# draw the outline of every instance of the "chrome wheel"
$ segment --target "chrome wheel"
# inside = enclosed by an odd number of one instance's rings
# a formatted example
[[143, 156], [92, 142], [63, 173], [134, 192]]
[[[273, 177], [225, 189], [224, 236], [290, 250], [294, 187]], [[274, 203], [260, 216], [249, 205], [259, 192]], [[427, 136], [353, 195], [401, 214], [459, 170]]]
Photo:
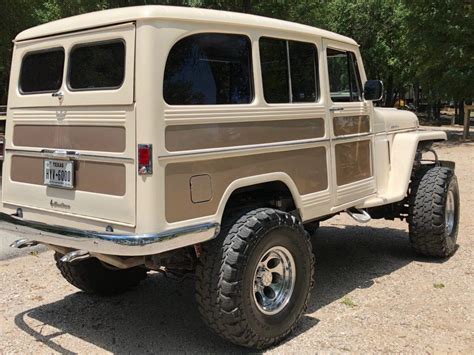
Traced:
[[450, 189], [448, 191], [445, 210], [445, 229], [447, 236], [450, 236], [453, 230], [454, 229], [456, 208], [454, 192]]
[[285, 248], [281, 246], [276, 246], [265, 252], [258, 263], [255, 272], [253, 282], [253, 298], [258, 309], [263, 313], [267, 315], [273, 315], [281, 311], [288, 303], [293, 293], [295, 284], [296, 274], [295, 262], [290, 252]]

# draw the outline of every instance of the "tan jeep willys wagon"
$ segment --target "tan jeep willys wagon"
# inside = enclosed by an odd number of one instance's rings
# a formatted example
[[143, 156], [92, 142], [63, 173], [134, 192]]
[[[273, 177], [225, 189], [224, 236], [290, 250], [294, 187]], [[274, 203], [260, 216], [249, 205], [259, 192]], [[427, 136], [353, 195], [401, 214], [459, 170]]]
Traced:
[[13, 245], [20, 248], [42, 243], [54, 250], [58, 268], [69, 282], [88, 293], [115, 294], [138, 284], [149, 270], [195, 271], [197, 303], [206, 323], [224, 338], [241, 345], [262, 349], [281, 340], [293, 329], [305, 310], [313, 280], [313, 257], [307, 231], [315, 231], [319, 221], [345, 211], [362, 223], [372, 218], [407, 218], [411, 241], [416, 251], [426, 256], [449, 257], [455, 250], [459, 211], [458, 189], [452, 163], [439, 161], [431, 148], [433, 142], [446, 140], [445, 132], [419, 131], [417, 118], [412, 113], [374, 107], [371, 101], [380, 99], [383, 85], [377, 81], [367, 81], [358, 46], [352, 39], [316, 28], [250, 15], [177, 7], [147, 6], [112, 10], [78, 16], [35, 27], [20, 33], [15, 39], [8, 104], [1, 221], [2, 229], [15, 229], [25, 237]]

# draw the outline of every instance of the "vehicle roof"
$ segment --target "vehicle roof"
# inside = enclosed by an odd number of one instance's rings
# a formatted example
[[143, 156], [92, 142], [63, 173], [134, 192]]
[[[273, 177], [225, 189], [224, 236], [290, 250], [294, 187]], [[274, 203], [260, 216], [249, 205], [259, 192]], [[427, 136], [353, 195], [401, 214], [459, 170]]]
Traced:
[[248, 14], [197, 8], [170, 6], [151, 5], [144, 6], [126, 7], [121, 8], [99, 11], [66, 18], [44, 24], [24, 30], [16, 36], [15, 41], [20, 41], [48, 36], [103, 26], [146, 19], [169, 20], [223, 24], [232, 24], [240, 26], [247, 26], [255, 28], [271, 28], [299, 33], [310, 34], [355, 45], [358, 45], [353, 39], [332, 32], [309, 26], [296, 23]]

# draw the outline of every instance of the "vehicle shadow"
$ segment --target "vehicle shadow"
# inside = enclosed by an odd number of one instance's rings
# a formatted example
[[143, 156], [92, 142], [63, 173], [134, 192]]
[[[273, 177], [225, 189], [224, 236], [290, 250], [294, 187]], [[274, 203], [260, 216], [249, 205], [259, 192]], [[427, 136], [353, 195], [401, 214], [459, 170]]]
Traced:
[[[39, 306], [21, 313], [15, 317], [15, 323], [19, 328], [55, 351], [66, 354], [77, 352], [73, 349], [65, 349], [57, 337], [63, 334], [69, 334], [103, 349], [114, 353], [179, 352], [228, 352], [242, 353], [248, 350], [225, 342], [211, 332], [200, 320], [194, 298], [194, 287], [192, 278], [179, 282], [170, 280], [160, 274], [152, 273], [148, 279], [139, 287], [123, 295], [110, 298], [104, 298], [87, 295], [81, 292], [74, 293], [56, 302]], [[401, 229], [379, 228], [352, 226], [330, 227], [320, 228], [312, 239], [316, 260], [315, 286], [313, 290], [307, 312], [312, 313], [344, 296], [356, 288], [367, 288], [373, 285], [376, 278], [392, 273], [413, 261], [416, 257], [410, 248], [406, 231]], [[299, 335], [316, 326], [319, 320], [307, 314], [290, 339]], [[31, 319], [36, 320], [53, 329], [52, 334], [46, 335], [36, 327], [29, 325]]]
[[[111, 297], [94, 296], [79, 292], [69, 295], [61, 300], [31, 309], [16, 315], [15, 320], [16, 326], [54, 351], [64, 354], [74, 354], [79, 351], [75, 348], [67, 348], [59, 337], [64, 334], [69, 334], [112, 353], [163, 353], [178, 352], [245, 353], [246, 349], [235, 346], [221, 339], [209, 330], [200, 319], [194, 299], [194, 282], [192, 278], [181, 281], [170, 280], [160, 273], [151, 273], [147, 280], [138, 287], [122, 295]], [[47, 326], [36, 328], [30, 318]]]
[[315, 286], [313, 290], [309, 307], [309, 312], [313, 312], [343, 297], [354, 289], [371, 287], [376, 279], [402, 268], [415, 260], [416, 256], [410, 246], [406, 229], [380, 228], [375, 228], [367, 226], [351, 226], [341, 227], [321, 227], [312, 238], [313, 250], [316, 258], [315, 277]]

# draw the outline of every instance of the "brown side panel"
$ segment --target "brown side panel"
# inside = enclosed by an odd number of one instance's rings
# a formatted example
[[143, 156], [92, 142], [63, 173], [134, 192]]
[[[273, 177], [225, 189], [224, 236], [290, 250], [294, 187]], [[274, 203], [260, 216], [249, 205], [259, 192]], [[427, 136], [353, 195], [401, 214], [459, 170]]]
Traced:
[[69, 126], [47, 125], [16, 125], [13, 130], [13, 142], [15, 146], [21, 146], [47, 148], [78, 150], [100, 151], [109, 152], [124, 152], [126, 144], [126, 133], [124, 127], [94, 126]]
[[372, 176], [372, 172], [370, 160], [370, 141], [368, 140], [356, 142], [342, 143], [335, 145], [337, 183], [340, 186], [368, 178]]
[[[125, 195], [126, 189], [126, 173], [124, 165], [111, 163], [82, 161], [76, 161], [75, 166], [75, 190], [120, 196]], [[44, 181], [43, 171], [44, 167], [44, 158], [18, 156], [13, 156], [11, 164], [11, 178], [13, 181], [39, 185], [43, 185]]]
[[337, 136], [356, 134], [366, 133], [370, 132], [370, 120], [369, 116], [365, 115], [361, 115], [359, 116], [347, 116], [335, 117], [333, 122], [334, 124], [334, 134]]
[[[173, 163], [166, 166], [165, 175], [165, 190], [166, 218], [168, 222], [173, 222], [215, 214], [222, 197], [229, 184], [240, 178], [275, 172], [285, 172], [293, 179], [301, 195], [324, 190], [328, 187], [328, 178], [325, 146], [307, 149], [254, 155], [248, 156], [225, 158], [202, 161], [179, 163]], [[190, 178], [193, 176], [208, 174], [211, 178], [213, 195], [210, 201], [196, 204], [192, 202], [190, 195]]]
[[182, 125], [168, 126], [166, 130], [165, 142], [167, 151], [181, 151], [246, 145], [255, 144], [261, 144], [296, 140], [311, 139], [324, 137], [325, 131], [323, 118], [316, 118], [312, 119], [246, 122], [191, 125]]

